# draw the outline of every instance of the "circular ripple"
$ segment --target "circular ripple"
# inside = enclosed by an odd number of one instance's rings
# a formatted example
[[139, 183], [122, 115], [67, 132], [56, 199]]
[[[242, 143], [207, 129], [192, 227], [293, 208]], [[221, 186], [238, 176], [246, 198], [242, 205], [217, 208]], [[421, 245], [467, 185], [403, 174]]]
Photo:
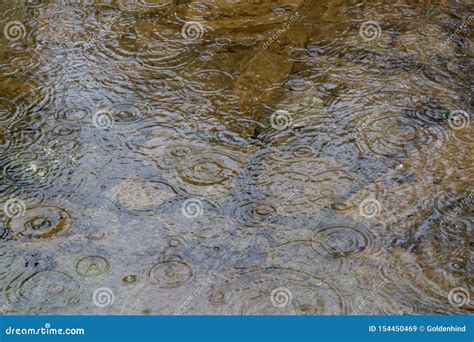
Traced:
[[121, 103], [111, 107], [108, 112], [117, 124], [127, 124], [136, 122], [144, 118], [148, 117], [152, 110], [148, 105], [141, 103]]
[[[44, 137], [42, 130], [38, 129], [30, 128], [22, 128], [20, 129], [13, 129], [10, 131], [2, 131], [0, 128], [0, 145], [6, 149], [1, 151], [6, 154], [7, 150], [18, 150], [16, 151], [26, 150]], [[14, 159], [22, 159], [22, 154], [17, 154]], [[6, 166], [2, 165], [4, 169], [3, 169], [2, 173], [6, 173], [5, 167]]]
[[47, 4], [43, 1], [45, 0], [26, 0], [25, 3], [25, 4], [27, 7], [38, 8], [45, 6]]
[[267, 152], [269, 158], [281, 162], [294, 163], [306, 160], [311, 160], [316, 158], [317, 156], [316, 150], [311, 145], [305, 144], [291, 144], [279, 147], [275, 147]]
[[165, 7], [166, 7], [174, 2], [171, 0], [138, 0], [136, 1], [138, 5], [148, 9], [157, 9]]
[[[216, 306], [220, 314], [261, 315], [335, 315], [348, 314], [348, 301], [339, 295], [336, 289], [328, 282], [317, 279], [305, 272], [291, 269], [274, 267], [249, 272], [237, 275], [219, 285], [211, 288], [208, 298], [210, 304]], [[273, 305], [271, 300], [272, 292], [276, 289], [283, 289], [288, 295], [284, 305]]]
[[193, 2], [189, 3], [185, 3], [181, 6], [176, 6], [176, 10], [174, 14], [178, 20], [182, 22], [195, 21], [212, 20], [218, 16], [218, 11], [216, 14], [216, 9], [212, 3], [200, 2]]
[[62, 235], [72, 229], [72, 220], [70, 214], [65, 210], [59, 207], [50, 205], [41, 205], [27, 208], [25, 215], [10, 219], [6, 223], [6, 230], [14, 238], [25, 242], [29, 242], [53, 239]]
[[474, 225], [474, 216], [471, 215], [461, 216], [452, 221], [451, 227], [432, 227], [428, 234], [420, 245], [418, 259], [419, 263], [427, 275], [432, 280], [447, 293], [453, 288], [462, 286], [466, 287], [472, 285], [472, 269], [474, 265], [474, 241], [473, 237]]
[[474, 218], [470, 218], [466, 217], [467, 218], [457, 218], [441, 222], [438, 229], [440, 236], [450, 239], [462, 239], [466, 232], [474, 231]]
[[225, 247], [228, 242], [233, 229], [233, 221], [226, 217], [214, 216], [203, 215], [199, 219], [193, 220], [192, 231], [194, 236], [198, 239], [200, 246], [204, 246], [208, 247], [215, 248]]
[[239, 174], [241, 167], [237, 160], [228, 155], [216, 152], [210, 152], [206, 153], [199, 153], [186, 160], [185, 163], [178, 168], [178, 176], [181, 181], [177, 186], [186, 193], [192, 196], [197, 196], [204, 195], [212, 197], [221, 197], [226, 195], [232, 191], [234, 180]]
[[346, 226], [334, 226], [332, 227], [323, 228], [313, 234], [318, 237], [312, 244], [312, 248], [318, 253], [330, 258], [355, 257], [363, 253], [369, 253], [369, 252], [374, 244], [374, 238], [369, 231], [358, 228]]
[[190, 266], [185, 263], [181, 261], [165, 261], [157, 264], [153, 266], [149, 272], [149, 277], [152, 283], [156, 285], [161, 288], [176, 288], [182, 286], [188, 282], [193, 276], [193, 272]]
[[389, 260], [385, 262], [381, 265], [381, 273], [389, 287], [395, 287], [407, 290], [413, 282], [418, 282], [423, 279], [423, 271], [416, 261], [412, 255], [407, 253], [400, 255], [396, 254], [394, 260]]
[[291, 93], [305, 93], [309, 92], [313, 89], [314, 85], [315, 84], [311, 81], [303, 78], [294, 78], [294, 77], [286, 81], [284, 86], [287, 91]]
[[[387, 281], [387, 289], [395, 288], [402, 292], [405, 297], [409, 295], [415, 307], [415, 311], [425, 310], [424, 308], [436, 307], [439, 313], [451, 314], [463, 312], [462, 310], [456, 309], [449, 304], [449, 292], [456, 287], [463, 287], [472, 292], [471, 270], [474, 259], [469, 260], [474, 254], [469, 249], [467, 241], [451, 241], [443, 239], [439, 240], [427, 237], [419, 246], [417, 254], [404, 253], [400, 254], [393, 254], [395, 259], [382, 264], [382, 273]], [[472, 302], [466, 304], [465, 309], [472, 310]]]
[[453, 135], [455, 140], [458, 141], [463, 144], [469, 145], [473, 145], [474, 143], [474, 134], [472, 129], [468, 128], [460, 130], [453, 131]]
[[47, 270], [48, 271], [41, 271], [25, 277], [21, 276], [13, 280], [5, 289], [5, 294], [7, 299], [13, 306], [24, 307], [37, 311], [70, 307], [79, 303], [79, 285], [71, 276], [63, 272]]
[[61, 124], [53, 128], [52, 132], [63, 139], [67, 139], [71, 140], [77, 138], [80, 132], [80, 128], [76, 126], [62, 125]]
[[368, 148], [374, 154], [383, 156], [400, 158], [417, 153], [430, 154], [433, 158], [433, 153], [442, 148], [447, 140], [448, 131], [436, 126], [423, 127], [408, 118], [393, 116], [386, 117], [379, 117], [373, 118], [369, 126], [360, 131], [360, 137], [357, 141]]
[[100, 275], [108, 271], [109, 267], [108, 261], [104, 257], [98, 256], [89, 256], [79, 260], [76, 265], [76, 271], [80, 274], [86, 277], [91, 277]]
[[[180, 34], [180, 31], [174, 30], [167, 27], [161, 27], [161, 30], [154, 29], [151, 37], [145, 36], [141, 37], [142, 41], [136, 42], [131, 41], [129, 46], [122, 45], [117, 53], [121, 54], [130, 55], [141, 65], [148, 69], [158, 71], [177, 69], [181, 69], [194, 60], [193, 49], [186, 45], [184, 40]], [[119, 41], [123, 45], [123, 38]], [[136, 52], [138, 46], [138, 52]]]
[[189, 146], [185, 145], [176, 145], [170, 144], [164, 147], [158, 145], [153, 149], [153, 153], [160, 157], [157, 161], [159, 167], [164, 170], [169, 170], [178, 168], [178, 166], [186, 162], [187, 158], [191, 157], [192, 155], [196, 153], [196, 150]]
[[[326, 207], [333, 206], [336, 201], [343, 195], [347, 193], [347, 189], [354, 187], [355, 177], [340, 169], [327, 167], [323, 162], [309, 163], [305, 162], [296, 164], [287, 169], [278, 164], [279, 168], [272, 165], [276, 171], [262, 171], [258, 174], [257, 183], [259, 187], [270, 200], [272, 205], [282, 207], [282, 214], [289, 216], [295, 215], [312, 214], [316, 211]], [[302, 173], [298, 170], [311, 170], [311, 172]]]
[[70, 122], [77, 123], [83, 123], [86, 118], [86, 117], [90, 116], [90, 110], [87, 108], [75, 107], [73, 108], [67, 108], [63, 109], [58, 112], [57, 116], [58, 120], [60, 118]]
[[265, 169], [261, 170], [257, 170], [255, 176], [255, 185], [261, 188], [265, 188], [267, 192], [271, 192], [273, 196], [278, 196], [280, 199], [289, 194], [289, 191], [296, 188], [300, 188], [302, 184], [310, 182], [311, 180], [310, 176], [304, 173], [295, 171], [288, 171], [282, 168], [278, 168], [278, 172], [269, 172]]
[[241, 134], [232, 132], [230, 131], [212, 131], [208, 134], [216, 138], [214, 139], [218, 141], [218, 142], [231, 147], [235, 147], [250, 148], [252, 143], [253, 142], [249, 139], [244, 138]]
[[[180, 175], [185, 182], [195, 185], [201, 185], [205, 186], [212, 185], [217, 185], [227, 181], [238, 171], [234, 168], [237, 166], [235, 160], [226, 159], [224, 155], [216, 153], [209, 153], [195, 156], [188, 161], [189, 165], [183, 169]], [[233, 167], [231, 169], [228, 165]]]
[[362, 293], [369, 293], [376, 286], [380, 286], [374, 280], [374, 275], [372, 270], [360, 265], [351, 265], [347, 263], [350, 268], [346, 267], [334, 273], [331, 277], [332, 284], [337, 288], [341, 296], [353, 299]]
[[180, 142], [184, 139], [183, 135], [176, 126], [162, 125], [155, 125], [153, 126], [143, 128], [129, 134], [129, 138], [127, 142], [127, 147], [131, 150], [147, 158], [158, 159], [164, 155], [163, 151], [166, 147], [171, 145], [175, 142]]
[[269, 224], [274, 223], [278, 217], [278, 213], [275, 207], [268, 204], [251, 201], [247, 202], [242, 202], [236, 205], [235, 209], [233, 211], [233, 216], [236, 221], [240, 224], [245, 227], [253, 227], [251, 228], [260, 227]]
[[309, 128], [323, 124], [330, 116], [327, 111], [323, 98], [327, 94], [321, 93], [316, 94], [311, 94], [311, 97], [307, 94], [295, 94], [285, 100], [287, 101], [279, 102], [277, 106], [268, 106], [269, 110], [275, 112], [279, 110], [283, 110], [295, 114], [295, 119], [292, 128], [294, 130], [301, 126]]
[[122, 278], [122, 281], [127, 284], [132, 284], [136, 283], [137, 279], [137, 275], [131, 274], [132, 275], [128, 275]]
[[233, 84], [233, 80], [232, 75], [220, 70], [214, 69], [208, 70], [200, 70], [190, 75], [189, 79], [186, 79], [183, 85], [187, 85], [189, 87], [194, 91], [201, 94], [213, 94], [222, 93], [229, 89], [230, 85]]
[[135, 212], [152, 212], [169, 200], [175, 197], [176, 193], [171, 185], [163, 181], [148, 181], [140, 179], [127, 179], [118, 185], [114, 192], [114, 195], [118, 204], [123, 208]]
[[36, 72], [37, 69], [45, 62], [44, 59], [37, 51], [20, 49], [9, 49], [9, 58], [7, 63], [3, 64], [3, 61], [0, 61], [0, 73], [2, 73], [6, 76], [14, 76], [19, 78], [27, 76], [32, 73]]
[[37, 155], [35, 154], [20, 154], [22, 155], [17, 155], [15, 159], [9, 161], [9, 163], [5, 166], [4, 171], [7, 177], [11, 182], [20, 186], [26, 186], [34, 188], [42, 188], [48, 185], [47, 179], [52, 176], [53, 170], [54, 172], [53, 164], [46, 160], [38, 160]]

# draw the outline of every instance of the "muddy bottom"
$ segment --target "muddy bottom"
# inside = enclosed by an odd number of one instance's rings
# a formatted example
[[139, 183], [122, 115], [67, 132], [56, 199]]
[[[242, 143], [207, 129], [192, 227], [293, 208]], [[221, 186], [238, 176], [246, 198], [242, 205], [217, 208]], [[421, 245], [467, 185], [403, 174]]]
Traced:
[[473, 8], [466, 1], [302, 1], [228, 1], [116, 0], [0, 1], [0, 313], [5, 314], [105, 314], [334, 315], [471, 315], [474, 308], [474, 128], [472, 115], [473, 53], [472, 46]]

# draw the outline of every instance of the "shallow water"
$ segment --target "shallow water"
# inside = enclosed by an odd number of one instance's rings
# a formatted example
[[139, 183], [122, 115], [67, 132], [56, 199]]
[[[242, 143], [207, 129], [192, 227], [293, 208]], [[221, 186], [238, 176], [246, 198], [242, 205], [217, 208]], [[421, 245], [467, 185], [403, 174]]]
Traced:
[[116, 0], [0, 1], [0, 127], [0, 189], [2, 208], [0, 226], [0, 311], [6, 314], [319, 314], [472, 314], [474, 306], [474, 168], [472, 110], [472, 8], [466, 2], [376, 1], [216, 1]]

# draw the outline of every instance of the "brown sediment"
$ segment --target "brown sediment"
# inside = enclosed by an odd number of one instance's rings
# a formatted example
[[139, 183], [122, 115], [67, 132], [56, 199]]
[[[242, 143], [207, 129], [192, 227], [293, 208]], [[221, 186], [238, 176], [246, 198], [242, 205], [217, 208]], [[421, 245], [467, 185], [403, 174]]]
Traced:
[[[276, 100], [279, 90], [283, 83], [291, 73], [296, 55], [291, 55], [292, 52], [301, 53], [300, 49], [303, 48], [308, 36], [306, 31], [302, 26], [297, 23], [292, 23], [282, 29], [273, 30], [269, 35], [270, 39], [261, 44], [254, 50], [253, 55], [241, 62], [240, 67], [240, 75], [235, 84], [234, 92], [239, 99], [240, 108], [245, 115], [263, 123], [268, 124], [269, 120], [269, 111], [265, 106]], [[270, 37], [277, 36], [275, 40]]]
[[[135, 313], [172, 314], [177, 307], [190, 314], [354, 314], [465, 314], [473, 309], [471, 303], [455, 309], [448, 301], [450, 288], [463, 287], [472, 292], [472, 201], [467, 200], [474, 176], [473, 125], [458, 129], [445, 117], [458, 110], [470, 112], [471, 24], [461, 25], [472, 11], [459, 2], [317, 1], [145, 1], [92, 3], [22, 4], [8, 20], [21, 20], [28, 34], [17, 42], [9, 42], [1, 34], [0, 81], [0, 143], [9, 149], [0, 156], [1, 198], [15, 197], [43, 205], [59, 195], [72, 199], [65, 211], [26, 208], [27, 218], [5, 219], [2, 251], [17, 256], [14, 266], [6, 257], [0, 277], [0, 288], [17, 289], [8, 284], [21, 273], [49, 270], [33, 278], [31, 293], [44, 293], [44, 300], [10, 310], [16, 314], [44, 312], [47, 302], [62, 302], [66, 295], [44, 291], [49, 279], [54, 279], [53, 290], [72, 279], [56, 272], [68, 271], [81, 280], [81, 305], [60, 306], [60, 313], [126, 314]], [[126, 300], [107, 308], [90, 308], [90, 296], [97, 282], [125, 292]], [[293, 295], [293, 304], [280, 311], [269, 300], [273, 288], [286, 286]], [[372, 41], [363, 38], [359, 30], [365, 21], [375, 21], [381, 28]], [[293, 121], [281, 130], [271, 126], [271, 114], [287, 111]], [[379, 201], [379, 213], [361, 212], [359, 205], [366, 199]], [[112, 115], [111, 127], [101, 128], [94, 120], [96, 112]], [[28, 166], [32, 162], [50, 167], [40, 181]], [[196, 218], [183, 215], [184, 201], [198, 205]], [[189, 22], [204, 30], [187, 38], [182, 31]], [[209, 288], [198, 294], [195, 289], [205, 278]], [[60, 242], [68, 235], [67, 249]]]

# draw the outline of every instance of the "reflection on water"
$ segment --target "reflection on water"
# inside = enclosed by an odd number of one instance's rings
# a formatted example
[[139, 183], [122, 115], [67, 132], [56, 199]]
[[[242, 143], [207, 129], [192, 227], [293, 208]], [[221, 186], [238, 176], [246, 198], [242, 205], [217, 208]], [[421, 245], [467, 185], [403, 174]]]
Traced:
[[2, 206], [0, 228], [0, 310], [6, 314], [269, 314], [273, 315], [370, 314], [471, 314], [474, 307], [474, 191], [472, 103], [472, 6], [454, 1], [425, 2], [285, 1], [62, 0], [58, 1], [1, 1], [0, 6], [0, 125], [0, 190]]

